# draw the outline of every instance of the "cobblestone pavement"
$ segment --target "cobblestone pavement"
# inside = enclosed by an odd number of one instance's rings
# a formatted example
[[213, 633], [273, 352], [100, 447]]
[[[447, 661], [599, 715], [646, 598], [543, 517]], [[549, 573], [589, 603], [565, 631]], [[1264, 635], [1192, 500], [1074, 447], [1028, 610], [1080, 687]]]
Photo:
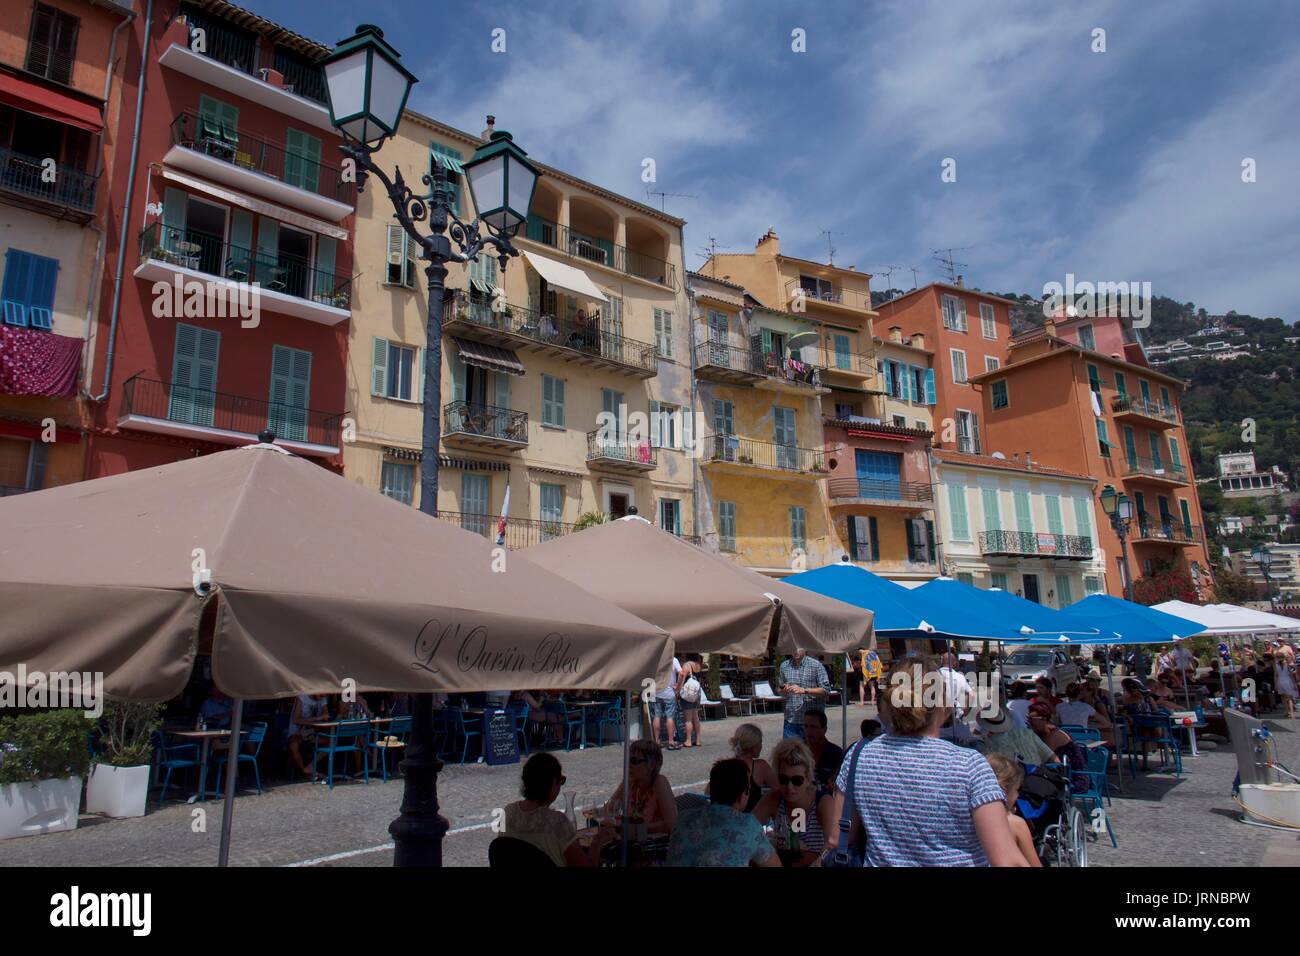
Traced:
[[[1206, 743], [1200, 758], [1185, 757], [1183, 778], [1155, 770], [1125, 780], [1125, 791], [1108, 810], [1120, 844], [1116, 850], [1104, 836], [1090, 847], [1091, 866], [1203, 866], [1300, 864], [1299, 835], [1242, 825], [1229, 794], [1237, 766], [1230, 748]], [[402, 794], [401, 780], [341, 783], [333, 790], [304, 783], [279, 785], [261, 795], [246, 792], [237, 799], [231, 853], [232, 865], [388, 866], [392, 859], [387, 826], [397, 814]], [[216, 863], [219, 841], [221, 804], [213, 800], [195, 807], [173, 801], [137, 820], [109, 820], [84, 815], [77, 831], [0, 842], [0, 866], [114, 866], [137, 865], [208, 866]], [[453, 828], [444, 842], [444, 862], [451, 866], [485, 866], [492, 811], [518, 798], [518, 766], [448, 765], [440, 776], [440, 803]], [[556, 753], [580, 805], [606, 800], [621, 777], [621, 747], [615, 745]], [[665, 753], [665, 773], [676, 790], [701, 789], [713, 760], [728, 754], [727, 740], [741, 717], [704, 723], [704, 747]], [[1300, 767], [1300, 722], [1274, 719], [1280, 760], [1289, 766]], [[749, 718], [763, 729], [765, 752], [780, 737], [782, 717], [777, 713]], [[849, 737], [856, 740], [858, 723], [875, 708], [849, 707]], [[840, 740], [841, 709], [830, 709], [830, 739]], [[197, 809], [206, 813], [206, 833], [198, 826]]]

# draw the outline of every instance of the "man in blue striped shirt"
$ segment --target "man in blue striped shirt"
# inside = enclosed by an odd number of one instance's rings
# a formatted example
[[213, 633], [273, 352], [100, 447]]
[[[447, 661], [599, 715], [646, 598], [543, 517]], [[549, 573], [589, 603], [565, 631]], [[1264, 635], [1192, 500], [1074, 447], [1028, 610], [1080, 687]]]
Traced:
[[781, 663], [779, 670], [780, 692], [784, 697], [784, 719], [783, 738], [793, 737], [804, 738], [803, 718], [806, 709], [818, 706], [820, 701], [825, 700], [831, 688], [825, 667], [815, 659], [807, 657], [804, 649], [796, 648], [792, 658]]

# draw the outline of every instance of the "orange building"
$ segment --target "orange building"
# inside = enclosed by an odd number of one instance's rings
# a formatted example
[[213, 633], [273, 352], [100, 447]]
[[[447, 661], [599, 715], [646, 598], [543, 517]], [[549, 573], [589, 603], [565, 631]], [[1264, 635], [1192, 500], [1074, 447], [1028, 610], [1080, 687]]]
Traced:
[[883, 328], [899, 327], [903, 337], [918, 336], [933, 353], [935, 395], [931, 410], [937, 441], [968, 454], [983, 454], [987, 445], [981, 434], [980, 407], [981, 397], [969, 382], [974, 377], [1005, 364], [1011, 332], [1009, 307], [1018, 304], [1002, 297], [947, 283], [932, 283], [877, 306], [878, 325]]
[[[1133, 579], [1152, 574], [1165, 564], [1186, 567], [1204, 595], [1211, 584], [1202, 515], [1178, 403], [1187, 383], [1151, 368], [1134, 333], [1117, 316], [1048, 320], [1043, 328], [1016, 336], [1010, 343], [1009, 360], [1001, 369], [970, 377], [972, 386], [981, 392], [987, 443], [1006, 452], [1023, 452], [1027, 460], [1096, 477], [1098, 495], [1110, 487], [1130, 498], [1133, 514], [1128, 540]], [[1118, 597], [1124, 595], [1123, 557], [1116, 532], [1094, 497], [1094, 522], [1105, 559], [1107, 590]]]

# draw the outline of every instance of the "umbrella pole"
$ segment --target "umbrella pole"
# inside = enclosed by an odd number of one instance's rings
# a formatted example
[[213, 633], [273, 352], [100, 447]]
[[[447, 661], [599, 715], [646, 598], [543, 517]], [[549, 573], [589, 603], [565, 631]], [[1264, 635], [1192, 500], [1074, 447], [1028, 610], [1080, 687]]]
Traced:
[[226, 867], [228, 862], [235, 792], [237, 778], [243, 703], [242, 699], [234, 699], [233, 704], [230, 745], [227, 754], [227, 761], [219, 855], [218, 867]]
[[630, 749], [631, 715], [631, 702], [632, 696], [630, 691], [625, 691], [625, 720], [623, 748], [623, 783], [622, 820], [620, 844], [620, 866], [627, 868], [629, 829], [628, 813], [630, 789]]
[[849, 684], [848, 675], [851, 664], [851, 658], [847, 653], [845, 656], [845, 666], [843, 675], [842, 698], [842, 739], [841, 746], [846, 749], [848, 745], [848, 728], [847, 712], [849, 696]]

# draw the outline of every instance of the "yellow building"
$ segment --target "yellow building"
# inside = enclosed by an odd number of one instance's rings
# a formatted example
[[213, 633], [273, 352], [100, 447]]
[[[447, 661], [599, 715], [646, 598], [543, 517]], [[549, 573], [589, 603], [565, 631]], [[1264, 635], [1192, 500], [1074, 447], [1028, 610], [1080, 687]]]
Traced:
[[[493, 535], [506, 491], [510, 489], [508, 545], [516, 548], [570, 530], [582, 515], [595, 511], [616, 517], [633, 509], [678, 534], [694, 535], [691, 461], [690, 378], [686, 298], [681, 267], [682, 221], [537, 162], [541, 170], [529, 222], [515, 240], [522, 253], [502, 272], [495, 257], [449, 268], [443, 332], [442, 438], [438, 504], [440, 516], [485, 535]], [[385, 192], [370, 185], [358, 202], [353, 316], [349, 346], [349, 400], [356, 436], [344, 449], [345, 476], [418, 507], [426, 298], [422, 264], [395, 221]], [[461, 167], [491, 132], [475, 137], [410, 111], [377, 159], [387, 168], [399, 166], [408, 183], [417, 184], [434, 162], [447, 169], [461, 219], [474, 215]]]

